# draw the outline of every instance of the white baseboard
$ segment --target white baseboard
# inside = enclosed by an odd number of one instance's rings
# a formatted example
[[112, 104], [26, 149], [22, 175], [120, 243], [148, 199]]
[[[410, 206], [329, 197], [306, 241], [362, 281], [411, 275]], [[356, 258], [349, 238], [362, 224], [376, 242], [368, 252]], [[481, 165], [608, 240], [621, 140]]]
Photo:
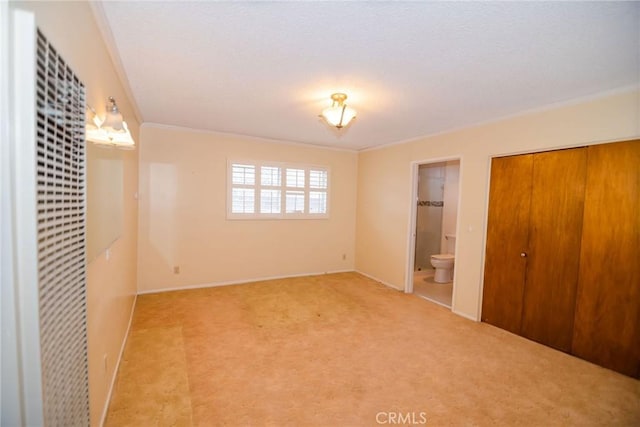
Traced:
[[452, 312], [457, 315], [472, 321], [476, 322], [480, 322], [480, 319], [473, 316], [471, 316], [462, 312], [455, 310], [452, 309]]
[[362, 275], [380, 283], [388, 287], [401, 292], [404, 292], [404, 289], [399, 288], [389, 283], [377, 278], [373, 276], [358, 270], [354, 271]]
[[422, 295], [418, 294], [413, 294], [416, 296], [432, 303], [443, 307], [451, 311], [451, 307], [445, 304], [434, 299], [431, 299]]
[[320, 272], [314, 272], [288, 275], [265, 277], [218, 282], [213, 282], [201, 284], [190, 285], [168, 288], [163, 288], [138, 291], [138, 295], [168, 292], [186, 290], [206, 288], [215, 287], [236, 285], [271, 280], [310, 276], [314, 276], [339, 273], [353, 272], [356, 270], [350, 269], [339, 270]]
[[137, 299], [137, 295], [134, 295], [134, 300], [131, 309], [130, 317], [126, 332], [123, 340], [114, 370], [106, 400], [104, 406], [102, 414], [99, 425], [101, 427], [103, 427], [105, 421], [115, 385], [120, 364], [126, 345], [131, 328], [134, 313]]

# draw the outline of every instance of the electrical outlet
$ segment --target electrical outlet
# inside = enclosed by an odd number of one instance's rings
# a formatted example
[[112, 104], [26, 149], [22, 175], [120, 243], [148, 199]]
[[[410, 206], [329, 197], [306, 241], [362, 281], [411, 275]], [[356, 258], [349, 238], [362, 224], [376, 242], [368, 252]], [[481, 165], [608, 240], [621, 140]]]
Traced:
[[174, 274], [180, 274], [180, 266], [174, 266], [173, 270]]

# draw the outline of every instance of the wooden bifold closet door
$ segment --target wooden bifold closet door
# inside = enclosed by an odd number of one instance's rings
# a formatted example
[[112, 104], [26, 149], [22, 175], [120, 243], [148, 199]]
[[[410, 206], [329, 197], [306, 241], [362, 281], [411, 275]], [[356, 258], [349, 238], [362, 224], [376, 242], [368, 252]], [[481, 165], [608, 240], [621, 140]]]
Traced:
[[586, 148], [573, 149], [498, 158], [493, 160], [492, 168], [482, 320], [563, 351], [570, 351], [573, 332], [575, 293], [578, 278], [579, 252], [575, 250], [580, 244], [586, 163]]
[[533, 155], [520, 155], [494, 159], [492, 163], [488, 225], [486, 248], [482, 321], [517, 334], [521, 333], [522, 309], [526, 266], [526, 257], [520, 256], [527, 251], [528, 242], [533, 160]]
[[483, 321], [628, 375], [640, 377], [640, 140], [579, 148], [497, 158], [492, 161], [482, 314]]
[[582, 358], [631, 376], [640, 377], [640, 141], [589, 146], [588, 168], [580, 260], [580, 271], [573, 341], [573, 353]]
[[534, 155], [527, 264], [523, 302], [522, 325], [521, 335], [566, 352], [570, 351], [572, 342], [576, 288], [578, 282], [579, 256], [584, 200], [587, 152], [585, 148], [538, 153]]

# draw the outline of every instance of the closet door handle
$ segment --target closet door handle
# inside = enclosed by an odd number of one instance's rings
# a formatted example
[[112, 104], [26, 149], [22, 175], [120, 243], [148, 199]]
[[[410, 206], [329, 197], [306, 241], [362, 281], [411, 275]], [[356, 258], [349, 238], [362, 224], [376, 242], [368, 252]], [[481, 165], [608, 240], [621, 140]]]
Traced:
[[521, 252], [520, 255], [520, 257], [524, 257], [523, 258], [527, 257], [527, 253], [525, 252]]

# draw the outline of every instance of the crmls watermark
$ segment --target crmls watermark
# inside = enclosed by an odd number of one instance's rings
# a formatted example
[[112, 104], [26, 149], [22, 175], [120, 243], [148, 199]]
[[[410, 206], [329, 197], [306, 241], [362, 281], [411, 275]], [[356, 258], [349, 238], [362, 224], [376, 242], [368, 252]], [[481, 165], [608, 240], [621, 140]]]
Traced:
[[425, 412], [399, 412], [389, 411], [387, 412], [378, 412], [376, 415], [376, 421], [378, 424], [399, 425], [418, 425], [427, 423], [427, 418]]

